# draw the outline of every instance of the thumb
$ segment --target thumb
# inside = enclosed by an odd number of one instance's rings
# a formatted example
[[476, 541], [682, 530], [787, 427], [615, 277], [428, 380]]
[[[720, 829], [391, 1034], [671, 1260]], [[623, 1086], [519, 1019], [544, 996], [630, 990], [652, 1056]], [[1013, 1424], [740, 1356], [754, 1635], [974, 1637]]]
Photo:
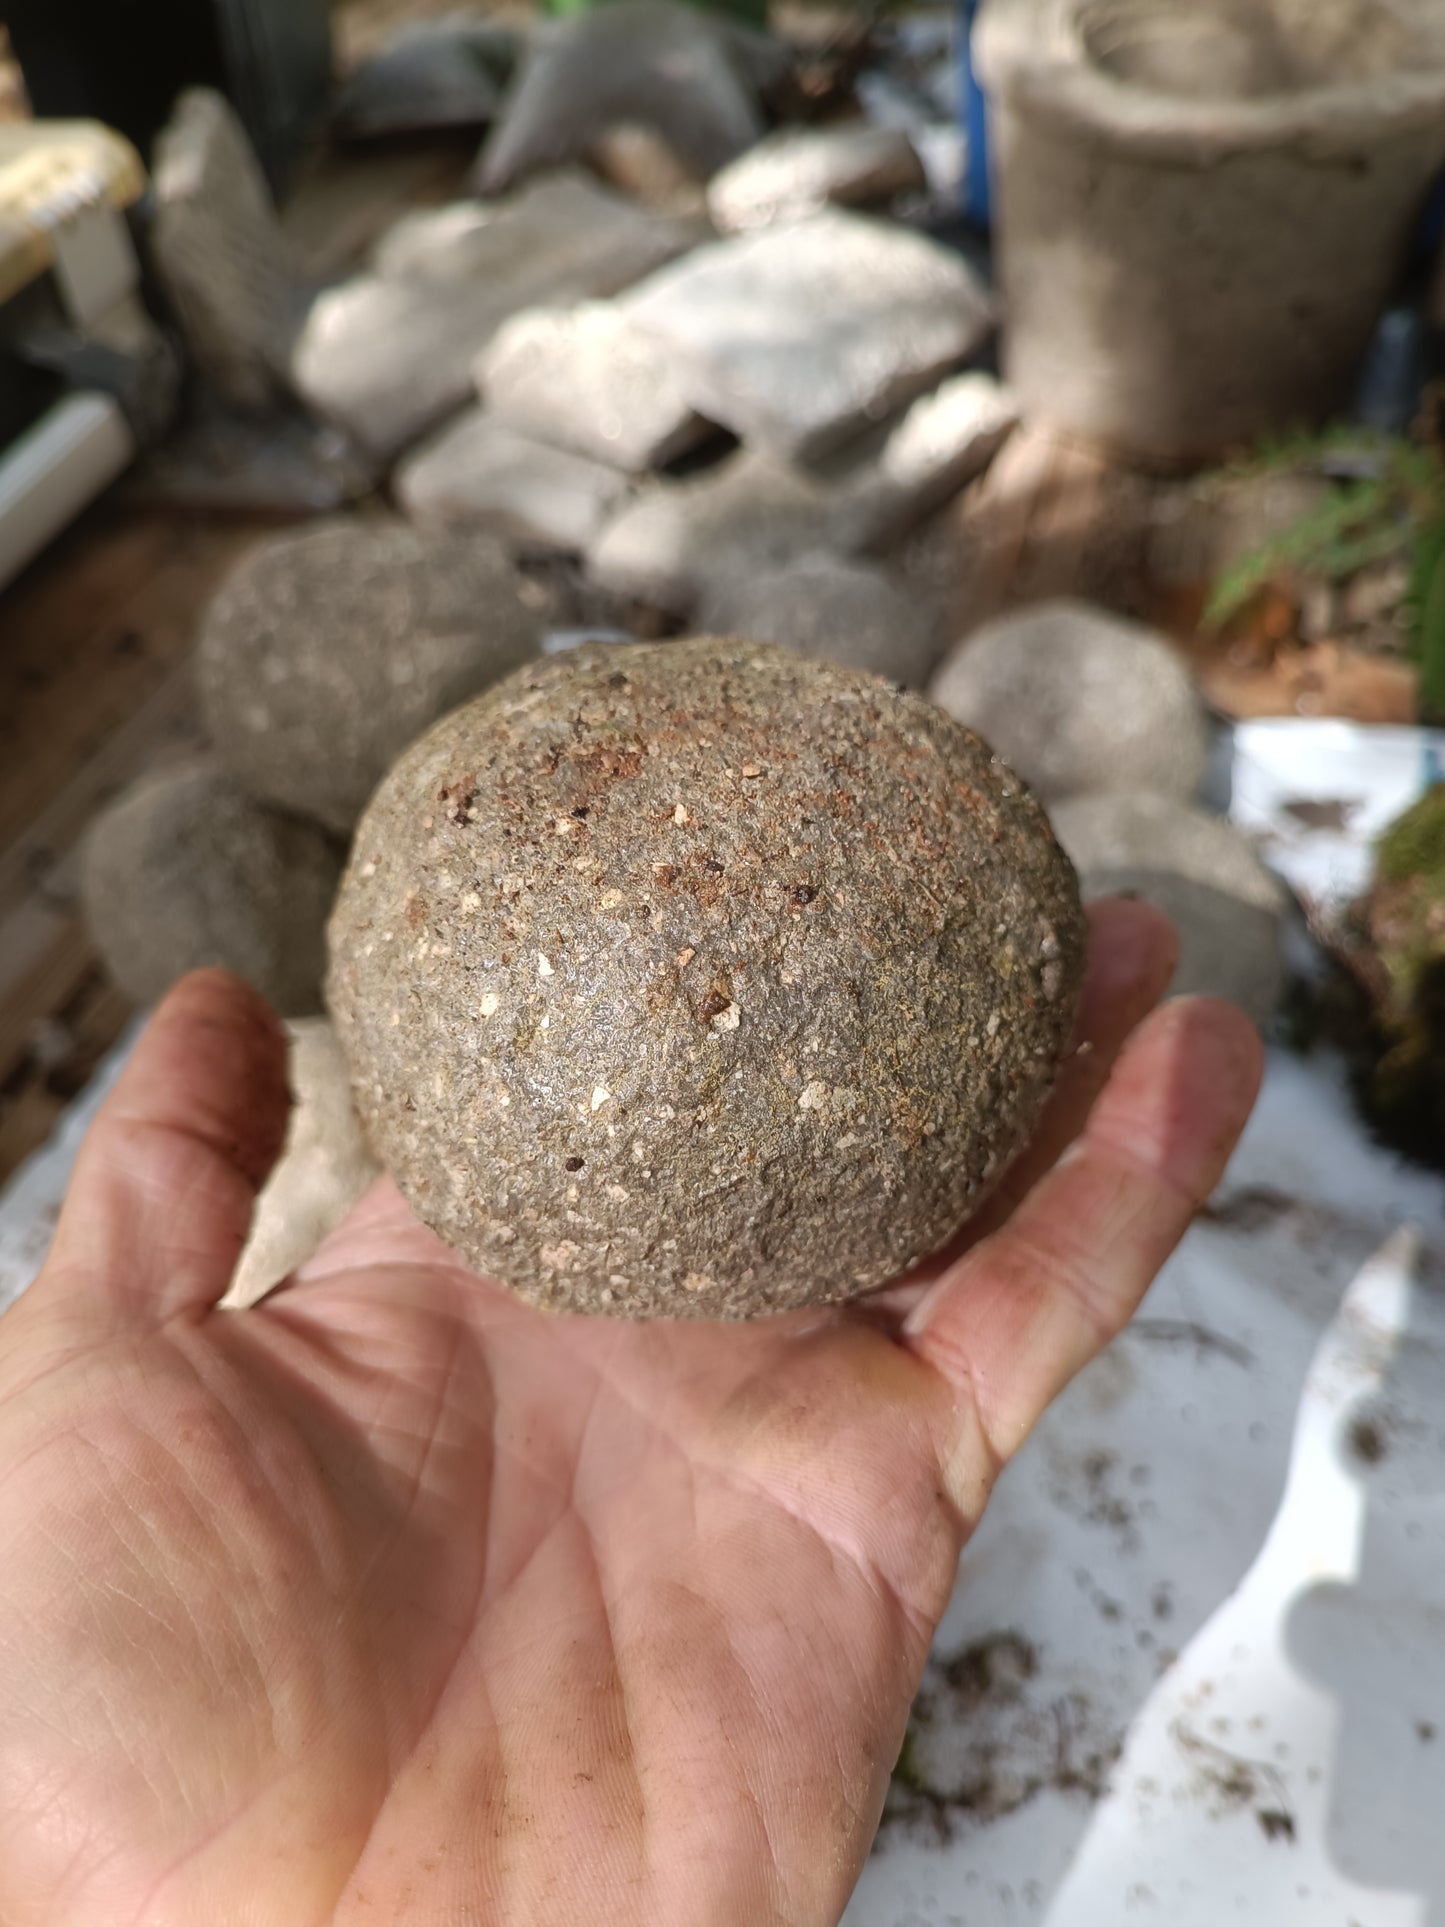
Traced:
[[81, 1146], [47, 1263], [35, 1289], [108, 1306], [121, 1321], [155, 1324], [179, 1313], [207, 1308], [224, 1293], [247, 1234], [257, 1191], [280, 1153], [287, 1119], [286, 1038], [279, 1020], [253, 989], [227, 972], [206, 969], [187, 976], [164, 998]]

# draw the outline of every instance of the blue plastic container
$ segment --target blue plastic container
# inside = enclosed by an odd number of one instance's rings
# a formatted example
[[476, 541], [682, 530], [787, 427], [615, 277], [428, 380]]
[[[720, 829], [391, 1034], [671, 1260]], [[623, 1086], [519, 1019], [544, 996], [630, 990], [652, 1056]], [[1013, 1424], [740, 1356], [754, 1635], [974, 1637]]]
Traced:
[[967, 145], [964, 187], [964, 213], [969, 220], [987, 229], [991, 222], [987, 101], [975, 72], [972, 57], [972, 29], [983, 0], [960, 0], [960, 31], [959, 35], [961, 88], [960, 111]]

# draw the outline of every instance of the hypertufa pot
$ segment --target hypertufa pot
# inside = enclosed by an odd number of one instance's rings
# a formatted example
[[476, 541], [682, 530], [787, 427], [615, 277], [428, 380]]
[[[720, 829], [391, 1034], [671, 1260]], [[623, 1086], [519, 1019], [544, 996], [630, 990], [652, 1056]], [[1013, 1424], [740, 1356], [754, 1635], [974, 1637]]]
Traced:
[[1133, 458], [1165, 466], [1206, 459], [1268, 431], [1318, 419], [1344, 401], [1400, 268], [1431, 181], [1445, 159], [1445, 10], [1429, 0], [1037, 0], [991, 0], [978, 29], [975, 57], [992, 100], [996, 206], [1008, 318], [1007, 373], [1029, 409]]

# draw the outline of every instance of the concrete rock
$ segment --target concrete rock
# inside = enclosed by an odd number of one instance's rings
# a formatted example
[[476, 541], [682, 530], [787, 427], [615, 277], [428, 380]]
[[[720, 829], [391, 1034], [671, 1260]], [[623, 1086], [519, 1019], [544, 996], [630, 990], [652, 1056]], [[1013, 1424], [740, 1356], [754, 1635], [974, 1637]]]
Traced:
[[530, 173], [585, 156], [609, 125], [639, 123], [657, 131], [687, 166], [704, 179], [753, 144], [766, 131], [759, 93], [785, 75], [789, 58], [780, 44], [720, 15], [662, 0], [616, 0], [539, 30], [504, 112], [477, 164], [476, 183], [482, 193], [496, 193]]
[[580, 650], [532, 667], [442, 721], [393, 768], [363, 819], [331, 929], [330, 1001], [368, 1133], [412, 1207], [475, 1266], [555, 1310], [735, 1318], [851, 1296], [883, 1282], [944, 1241], [978, 1204], [1031, 1130], [1071, 1031], [1085, 944], [1076, 886], [1039, 809], [978, 741], [925, 701], [873, 678], [754, 644], [704, 639]]
[[628, 316], [658, 342], [698, 412], [733, 429], [743, 440], [789, 459], [815, 459], [911, 398], [983, 345], [993, 323], [990, 302], [980, 282], [963, 260], [921, 234], [832, 208], [795, 224], [717, 242], [658, 272], [633, 290], [622, 304]]
[[381, 456], [393, 456], [470, 399], [473, 364], [504, 321], [524, 309], [614, 294], [693, 244], [693, 227], [652, 214], [576, 175], [546, 179], [494, 208], [465, 204], [408, 216], [379, 244], [376, 269], [328, 291], [312, 305], [291, 363], [298, 388], [309, 403]]
[[1027, 608], [989, 623], [957, 647], [934, 676], [929, 693], [940, 706], [985, 737], [997, 753], [1013, 764], [1046, 804], [1082, 792], [1149, 789], [1177, 797], [1193, 797], [1203, 777], [1208, 757], [1208, 730], [1204, 711], [1188, 668], [1165, 640], [1151, 631], [1076, 601], [1058, 600]]
[[566, 310], [537, 309], [518, 315], [502, 327], [476, 367], [477, 385], [490, 412], [513, 429], [616, 467], [641, 471], [664, 464], [705, 438], [711, 429], [694, 411], [649, 339], [634, 326], [616, 304], [598, 302]]
[[332, 131], [343, 139], [358, 140], [415, 132], [486, 126], [493, 120], [502, 101], [503, 89], [521, 53], [521, 37], [510, 30], [465, 13], [406, 25], [348, 77], [340, 89], [332, 115]]
[[294, 1102], [282, 1155], [258, 1195], [251, 1228], [233, 1280], [220, 1304], [238, 1309], [256, 1303], [316, 1252], [382, 1170], [366, 1143], [353, 1103], [347, 1065], [329, 1020], [319, 1016], [289, 1023], [288, 1075]]
[[937, 654], [933, 619], [883, 569], [867, 564], [816, 554], [786, 565], [715, 583], [702, 603], [698, 627], [712, 633], [740, 636], [885, 677], [906, 686], [919, 687], [925, 682]]
[[82, 849], [82, 898], [91, 933], [113, 978], [137, 1004], [152, 1005], [189, 969], [218, 965], [243, 977], [283, 1015], [307, 1015], [320, 1009], [325, 929], [341, 868], [340, 848], [316, 825], [273, 809], [245, 794], [227, 774], [206, 763], [193, 763], [141, 780], [95, 820]]
[[243, 408], [263, 409], [279, 396], [299, 309], [289, 257], [264, 176], [237, 116], [221, 94], [195, 87], [182, 93], [170, 122], [157, 139], [153, 172], [154, 214], [149, 240], [152, 263], [175, 313], [196, 366], [226, 401]]
[[922, 162], [905, 130], [863, 122], [819, 128], [784, 128], [765, 138], [714, 177], [707, 192], [707, 210], [719, 231], [736, 232], [807, 216], [830, 204], [860, 206], [883, 203], [902, 193], [922, 190], [927, 184]]
[[1260, 861], [1246, 838], [1227, 822], [1157, 793], [1122, 792], [1074, 798], [1050, 809], [1055, 831], [1078, 871], [1085, 897], [1128, 894], [1152, 903], [1172, 917], [1181, 940], [1181, 959], [1170, 994], [1214, 994], [1237, 1004], [1259, 1024], [1275, 1009], [1284, 981], [1283, 924], [1287, 901], [1282, 887]]
[[1124, 8], [1035, 1], [1025, 6], [990, 5], [980, 18], [974, 61], [991, 104], [1000, 271], [1008, 315], [1007, 370], [1031, 413], [1152, 465], [1193, 465], [1336, 411], [1347, 402], [1369, 342], [1410, 251], [1422, 202], [1445, 157], [1445, 62], [1440, 58], [1441, 9], [1431, 36], [1399, 7], [1349, 0], [1329, 9], [1295, 0], [1151, 0]]
[[533, 555], [582, 553], [630, 493], [629, 479], [619, 470], [520, 434], [478, 407], [466, 413], [407, 458], [394, 478], [398, 502], [417, 522], [488, 531], [519, 552]]
[[200, 694], [210, 735], [222, 760], [252, 793], [346, 834], [388, 765], [432, 720], [538, 652], [541, 625], [520, 597], [521, 583], [500, 548], [486, 539], [417, 531], [399, 520], [346, 519], [270, 538], [253, 549], [224, 583], [204, 621], [196, 660]]
[[966, 373], [915, 402], [901, 417], [822, 465], [803, 466], [745, 448], [686, 482], [659, 483], [621, 510], [587, 551], [588, 572], [597, 587], [687, 616], [714, 584], [723, 585], [815, 552], [855, 555], [883, 548], [986, 468], [1019, 419], [1011, 398], [990, 376]]

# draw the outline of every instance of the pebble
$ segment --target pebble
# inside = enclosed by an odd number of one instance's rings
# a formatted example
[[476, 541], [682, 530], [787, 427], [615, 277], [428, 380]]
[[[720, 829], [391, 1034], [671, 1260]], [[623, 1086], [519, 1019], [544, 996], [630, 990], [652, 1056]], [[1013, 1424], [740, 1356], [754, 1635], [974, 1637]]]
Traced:
[[1189, 669], [1163, 636], [1084, 603], [1063, 599], [1032, 606], [993, 620], [957, 646], [935, 674], [929, 692], [940, 706], [983, 736], [1024, 777], [1046, 803], [1086, 791], [1150, 789], [1187, 799], [1196, 793], [1205, 773], [1209, 743], [1206, 715]]
[[1170, 994], [1209, 994], [1235, 1002], [1259, 1025], [1275, 1010], [1284, 982], [1283, 937], [1287, 898], [1282, 886], [1264, 866], [1249, 842], [1231, 823], [1163, 794], [1135, 791], [1077, 797], [1050, 809], [1056, 835], [1078, 870], [1084, 896], [1130, 895], [1157, 906], [1173, 919], [1181, 941], [1181, 956]]

